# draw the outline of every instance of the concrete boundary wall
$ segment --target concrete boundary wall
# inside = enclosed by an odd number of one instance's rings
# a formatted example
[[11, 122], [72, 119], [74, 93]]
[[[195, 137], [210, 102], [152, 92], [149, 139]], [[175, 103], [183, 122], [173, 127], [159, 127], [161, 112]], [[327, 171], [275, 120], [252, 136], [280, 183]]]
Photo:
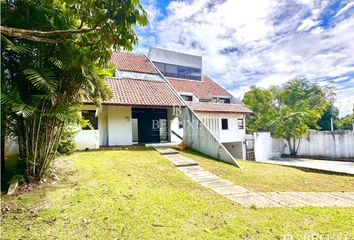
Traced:
[[237, 163], [233, 157], [228, 151], [217, 139], [210, 131], [206, 126], [197, 116], [192, 110], [186, 107], [184, 111], [184, 130], [183, 143], [189, 147], [210, 156], [220, 160], [237, 166], [241, 168]]
[[[340, 130], [336, 131], [311, 131], [308, 136], [305, 136], [301, 138], [297, 156], [326, 158], [333, 159], [354, 159], [354, 131], [350, 130]], [[260, 133], [254, 133], [255, 151], [255, 156], [256, 160], [265, 160], [279, 157], [283, 154], [289, 154], [289, 150], [286, 142], [282, 139], [272, 138], [269, 132], [262, 132]]]

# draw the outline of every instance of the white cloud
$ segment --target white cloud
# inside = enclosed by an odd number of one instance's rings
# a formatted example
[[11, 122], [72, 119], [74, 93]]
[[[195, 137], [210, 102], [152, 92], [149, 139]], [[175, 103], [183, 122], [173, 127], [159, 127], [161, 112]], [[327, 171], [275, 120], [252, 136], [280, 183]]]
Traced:
[[354, 1], [353, 3], [352, 1], [348, 3], [336, 13], [335, 17], [339, 17], [340, 16], [346, 12], [351, 8], [354, 7]]
[[[315, 0], [286, 0], [282, 1], [272, 0], [253, 1], [235, 0], [195, 0], [193, 1], [173, 1], [169, 4], [166, 16], [160, 20], [153, 21], [149, 34], [155, 37], [149, 44], [159, 47], [202, 55], [203, 59], [203, 71], [238, 97], [242, 97], [243, 93], [248, 90], [250, 85], [256, 85], [264, 87], [280, 84], [292, 78], [298, 77], [305, 78], [318, 82], [334, 78], [343, 77], [351, 72], [351, 77], [354, 78], [354, 16], [338, 18], [332, 28], [321, 26], [321, 15], [329, 5], [331, 1]], [[350, 96], [354, 95], [352, 87], [345, 90], [338, 91], [338, 104], [343, 113], [352, 110]], [[351, 6], [348, 2], [338, 13], [344, 16]], [[339, 79], [337, 84], [341, 84]]]

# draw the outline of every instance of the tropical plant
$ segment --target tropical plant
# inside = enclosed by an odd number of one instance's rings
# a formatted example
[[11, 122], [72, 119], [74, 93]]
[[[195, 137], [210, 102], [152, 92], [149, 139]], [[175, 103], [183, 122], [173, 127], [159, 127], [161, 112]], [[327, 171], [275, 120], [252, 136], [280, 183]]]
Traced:
[[57, 150], [59, 154], [63, 154], [68, 155], [73, 154], [76, 148], [75, 139], [75, 135], [77, 131], [74, 126], [65, 126], [60, 139]]
[[300, 144], [300, 139], [303, 135], [307, 135], [309, 132], [309, 125], [314, 125], [320, 116], [319, 114], [315, 112], [308, 109], [293, 109], [285, 105], [281, 105], [280, 110], [276, 118], [271, 123], [274, 129], [274, 135], [278, 138], [284, 138], [287, 142], [289, 149], [290, 155], [296, 155]]
[[249, 132], [264, 131], [269, 131], [279, 138], [283, 138], [287, 141], [289, 149], [291, 155], [296, 155], [300, 142], [301, 137], [308, 134], [310, 128], [315, 129], [320, 129], [317, 123], [323, 114], [333, 103], [334, 99], [333, 88], [331, 84], [325, 87], [321, 87], [304, 79], [296, 79], [288, 81], [283, 85], [276, 87], [272, 87], [268, 89], [262, 89], [254, 87], [246, 93], [243, 102], [255, 113], [250, 117], [248, 129]]
[[243, 103], [254, 112], [246, 118], [246, 124], [247, 132], [251, 133], [259, 131], [268, 131], [271, 125], [270, 124], [274, 119], [276, 113], [276, 109], [273, 103], [274, 100], [271, 91], [267, 89], [262, 89], [252, 86], [250, 91], [244, 94]]
[[51, 162], [54, 158], [65, 127], [72, 124], [80, 124], [79, 108], [83, 101], [94, 102], [99, 109], [102, 101], [110, 97], [110, 90], [104, 81], [104, 76], [113, 74], [114, 70], [107, 62], [110, 58], [112, 48], [130, 49], [138, 40], [132, 28], [137, 24], [146, 25], [146, 15], [138, 1], [125, 0], [118, 2], [113, 0], [81, 1], [60, 0], [56, 1], [40, 1], [16, 0], [3, 3], [1, 7], [2, 20], [1, 33], [2, 41], [1, 50], [1, 87], [2, 125], [2, 129], [6, 129], [8, 134], [12, 134], [18, 141], [20, 149], [20, 158], [24, 163], [27, 180], [40, 179], [48, 169]]

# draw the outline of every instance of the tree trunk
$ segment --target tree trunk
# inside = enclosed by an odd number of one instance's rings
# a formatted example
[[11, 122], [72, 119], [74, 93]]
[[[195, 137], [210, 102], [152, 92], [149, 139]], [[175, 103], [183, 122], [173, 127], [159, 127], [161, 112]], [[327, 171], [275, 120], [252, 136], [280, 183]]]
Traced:
[[295, 156], [297, 155], [296, 140], [295, 138], [288, 138], [286, 139], [287, 143], [288, 143], [290, 156]]

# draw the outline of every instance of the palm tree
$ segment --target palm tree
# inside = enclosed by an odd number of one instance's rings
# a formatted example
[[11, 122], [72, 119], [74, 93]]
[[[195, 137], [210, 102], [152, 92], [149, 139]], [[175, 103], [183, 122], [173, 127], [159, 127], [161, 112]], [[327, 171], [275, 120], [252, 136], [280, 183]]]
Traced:
[[[10, 133], [16, 137], [20, 148], [20, 159], [24, 162], [25, 174], [29, 180], [39, 180], [48, 169], [51, 162], [54, 159], [61, 135], [65, 126], [79, 123], [80, 119], [78, 112], [82, 101], [91, 101], [100, 106], [101, 101], [107, 99], [110, 95], [110, 90], [103, 80], [104, 76], [112, 72], [105, 69], [101, 70], [99, 64], [86, 57], [86, 53], [75, 47], [64, 46], [60, 47], [56, 46], [49, 49], [34, 48], [30, 51], [22, 52], [5, 50], [3, 55], [4, 69], [4, 86], [1, 99], [2, 105], [8, 109], [6, 122]], [[13, 67], [14, 60], [25, 64]], [[29, 65], [26, 60], [31, 58]]]

